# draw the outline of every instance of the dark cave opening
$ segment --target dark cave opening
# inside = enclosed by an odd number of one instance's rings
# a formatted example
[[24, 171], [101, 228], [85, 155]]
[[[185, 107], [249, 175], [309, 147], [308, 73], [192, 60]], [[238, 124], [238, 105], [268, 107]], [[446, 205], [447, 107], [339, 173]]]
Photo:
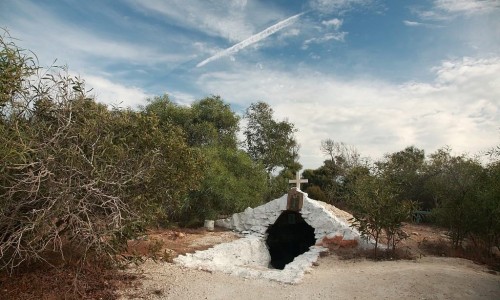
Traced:
[[308, 251], [310, 246], [314, 245], [316, 241], [314, 233], [314, 228], [309, 225], [302, 217], [300, 213], [286, 210], [280, 215], [274, 224], [269, 226], [267, 230], [267, 237], [266, 242], [271, 258], [271, 266], [277, 269], [282, 269], [296, 257]]

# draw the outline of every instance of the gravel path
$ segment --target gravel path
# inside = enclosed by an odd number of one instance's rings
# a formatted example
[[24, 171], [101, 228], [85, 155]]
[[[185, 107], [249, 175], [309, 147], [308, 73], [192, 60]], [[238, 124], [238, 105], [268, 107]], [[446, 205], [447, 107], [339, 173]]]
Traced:
[[210, 272], [183, 268], [174, 264], [147, 262], [140, 268], [144, 275], [141, 286], [123, 291], [122, 299], [255, 299], [263, 300], [268, 299], [391, 299], [500, 299], [500, 276], [490, 273], [483, 267], [463, 259], [427, 257], [414, 261], [393, 261], [377, 262], [362, 260], [339, 260], [333, 256], [318, 259], [319, 265], [304, 277], [303, 281], [296, 285], [291, 285], [260, 279], [246, 279], [217, 272]]

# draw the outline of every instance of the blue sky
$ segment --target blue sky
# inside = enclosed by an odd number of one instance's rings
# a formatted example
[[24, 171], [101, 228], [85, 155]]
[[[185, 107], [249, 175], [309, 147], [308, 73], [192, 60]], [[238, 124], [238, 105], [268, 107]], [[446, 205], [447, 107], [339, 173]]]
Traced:
[[319, 167], [325, 158], [320, 151], [320, 141], [329, 138], [356, 146], [362, 155], [378, 159], [385, 153], [397, 151], [414, 144], [430, 153], [448, 144], [457, 153], [475, 154], [500, 142], [500, 0], [310, 0], [306, 1], [208, 0], [124, 0], [118, 1], [78, 0], [0, 0], [0, 27], [7, 29], [20, 45], [36, 53], [41, 64], [48, 66], [57, 58], [57, 64], [67, 64], [71, 73], [80, 75], [99, 101], [110, 104], [135, 107], [150, 97], [167, 93], [173, 100], [185, 105], [209, 95], [219, 95], [241, 115], [251, 102], [264, 101], [273, 106], [277, 119], [287, 119], [298, 127], [297, 138], [301, 146], [300, 161], [306, 169]]

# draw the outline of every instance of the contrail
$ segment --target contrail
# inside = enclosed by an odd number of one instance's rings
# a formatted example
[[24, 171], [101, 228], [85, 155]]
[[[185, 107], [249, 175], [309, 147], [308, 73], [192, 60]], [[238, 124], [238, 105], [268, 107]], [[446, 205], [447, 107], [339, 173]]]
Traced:
[[218, 59], [222, 57], [236, 53], [241, 50], [248, 46], [260, 41], [261, 40], [292, 24], [302, 15], [306, 12], [295, 15], [277, 23], [254, 35], [228, 48], [221, 51], [197, 64], [196, 67], [202, 67], [208, 63]]

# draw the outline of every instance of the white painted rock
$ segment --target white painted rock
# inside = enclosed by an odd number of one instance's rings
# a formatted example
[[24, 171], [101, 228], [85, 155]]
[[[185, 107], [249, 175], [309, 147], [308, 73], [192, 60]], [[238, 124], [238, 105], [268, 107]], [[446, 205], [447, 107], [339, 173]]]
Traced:
[[[336, 216], [320, 202], [307, 197], [308, 195], [299, 190], [304, 195], [303, 200], [303, 206], [300, 212], [302, 216], [309, 225], [314, 228], [317, 244], [321, 243], [324, 237], [331, 238], [335, 236], [341, 236], [345, 240], [356, 240], [361, 248], [369, 248], [374, 245], [362, 237], [359, 232], [351, 227], [344, 218]], [[258, 236], [265, 236], [268, 226], [273, 224], [286, 208], [287, 202], [287, 194], [283, 196], [253, 209], [248, 207], [244, 212], [233, 214], [232, 217], [216, 221], [216, 226], [222, 227], [241, 232], [245, 231], [249, 231]]]

